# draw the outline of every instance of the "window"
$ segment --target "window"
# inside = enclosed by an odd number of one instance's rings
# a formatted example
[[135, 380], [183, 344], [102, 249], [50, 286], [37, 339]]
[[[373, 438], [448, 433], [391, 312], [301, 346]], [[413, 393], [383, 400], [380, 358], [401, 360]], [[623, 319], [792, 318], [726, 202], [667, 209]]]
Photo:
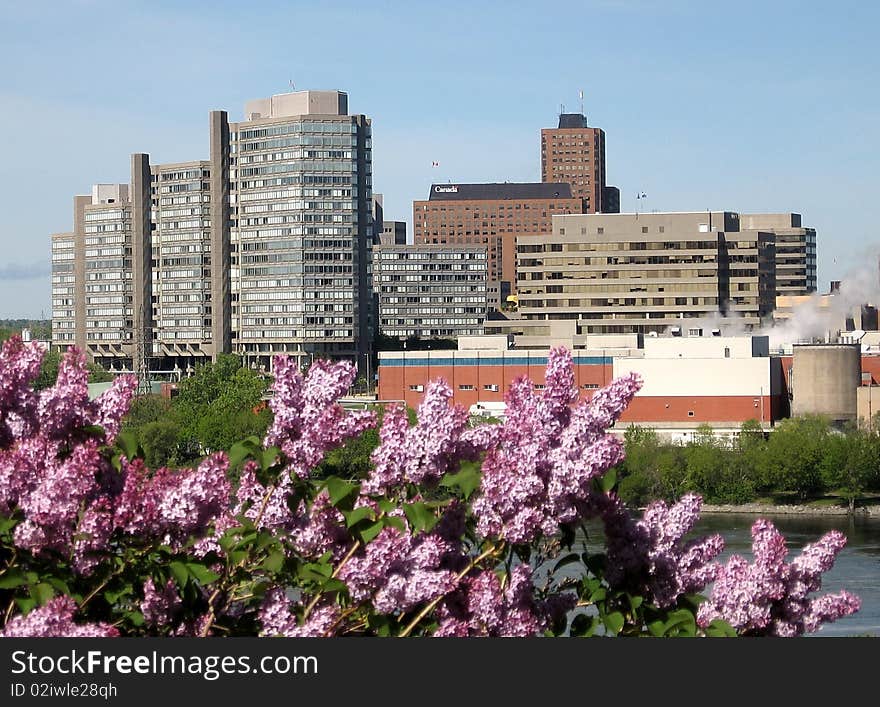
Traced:
[[647, 226], [643, 226], [641, 229], [641, 232], [644, 233], [648, 233], [648, 228]]
[[497, 392], [499, 388], [497, 384], [487, 384], [483, 386], [484, 391], [488, 391]]
[[694, 411], [688, 411], [687, 415], [689, 416], [687, 417], [694, 417], [695, 415]]
[[458, 386], [460, 391], [465, 391], [474, 390], [474, 386], [469, 384], [462, 384]]
[[420, 384], [416, 384], [418, 385], [410, 385], [409, 387], [410, 391], [421, 392], [425, 391], [424, 390], [424, 386]]
[[726, 358], [730, 358], [730, 349], [729, 347], [725, 347], [724, 350], [724, 357]]
[[604, 234], [604, 229], [603, 227], [599, 227], [598, 229], [597, 227], [597, 234], [600, 235]]

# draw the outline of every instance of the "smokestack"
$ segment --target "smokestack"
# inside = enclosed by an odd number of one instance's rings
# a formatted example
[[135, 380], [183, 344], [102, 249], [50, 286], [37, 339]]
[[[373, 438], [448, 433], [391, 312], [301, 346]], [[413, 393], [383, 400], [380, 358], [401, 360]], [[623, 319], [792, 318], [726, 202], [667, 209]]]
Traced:
[[840, 290], [841, 281], [833, 281], [833, 279], [830, 283], [830, 294], [838, 294]]

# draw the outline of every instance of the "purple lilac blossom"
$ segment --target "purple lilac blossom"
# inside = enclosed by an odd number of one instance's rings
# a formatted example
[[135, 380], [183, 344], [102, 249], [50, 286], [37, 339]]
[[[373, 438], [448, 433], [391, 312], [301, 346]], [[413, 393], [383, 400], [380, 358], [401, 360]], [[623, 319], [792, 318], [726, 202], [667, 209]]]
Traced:
[[73, 618], [77, 605], [71, 597], [61, 595], [49, 600], [45, 605], [34, 609], [25, 616], [18, 615], [11, 618], [0, 632], [0, 637], [114, 637], [120, 634], [115, 627], [104, 623], [80, 624], [74, 623]]
[[700, 591], [715, 579], [720, 567], [714, 560], [724, 549], [723, 539], [718, 535], [686, 541], [684, 539], [699, 518], [702, 500], [698, 494], [687, 494], [671, 506], [662, 501], [655, 501], [647, 507], [641, 519], [635, 520], [617, 497], [608, 496], [602, 515], [606, 533], [607, 563], [605, 578], [613, 589], [624, 589], [643, 596], [661, 607], [673, 606], [681, 595]]
[[786, 563], [787, 551], [784, 538], [769, 520], [759, 519], [752, 526], [754, 562], [750, 564], [739, 555], [734, 555], [720, 569], [708, 601], [700, 605], [697, 616], [698, 623], [705, 627], [715, 618], [723, 619], [744, 635], [794, 636], [818, 630], [822, 624], [852, 614], [860, 608], [860, 599], [846, 591], [809, 598], [809, 594], [821, 588], [821, 575], [831, 568], [836, 557], [846, 543], [845, 535], [837, 531], [831, 531], [815, 542], [806, 546], [794, 562]]
[[496, 443], [490, 448], [482, 466], [483, 473], [480, 492], [473, 505], [479, 535], [504, 539], [517, 544], [530, 542], [542, 535], [554, 535], [561, 524], [571, 523], [580, 517], [591, 494], [592, 481], [623, 458], [622, 443], [604, 432], [619, 416], [641, 386], [641, 380], [634, 373], [617, 379], [590, 399], [571, 408], [575, 393], [571, 354], [562, 347], [550, 350], [543, 394], [538, 397], [527, 377], [515, 380], [506, 394], [506, 416]]
[[356, 367], [350, 362], [315, 361], [304, 378], [293, 360], [286, 356], [275, 356], [273, 367], [275, 377], [272, 387], [274, 395], [269, 404], [275, 416], [265, 438], [265, 446], [277, 446], [285, 453], [288, 471], [300, 478], [307, 478], [329, 450], [339, 446], [347, 439], [358, 435], [375, 422], [375, 414], [370, 411], [346, 412], [336, 401], [348, 390], [356, 375]]

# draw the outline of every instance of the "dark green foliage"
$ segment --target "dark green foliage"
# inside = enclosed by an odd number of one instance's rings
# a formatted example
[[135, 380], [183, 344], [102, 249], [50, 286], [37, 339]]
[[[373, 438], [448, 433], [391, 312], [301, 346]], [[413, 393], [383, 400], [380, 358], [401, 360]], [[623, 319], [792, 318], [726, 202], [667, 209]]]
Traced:
[[620, 479], [618, 492], [627, 503], [643, 505], [655, 499], [674, 501], [687, 491], [697, 491], [709, 504], [739, 504], [751, 502], [763, 495], [772, 495], [802, 502], [824, 494], [833, 494], [847, 501], [852, 510], [857, 499], [868, 492], [880, 490], [880, 434], [853, 428], [837, 431], [822, 417], [809, 416], [784, 420], [766, 438], [757, 420], [743, 422], [738, 438], [733, 441], [718, 437], [708, 425], [696, 428], [693, 441], [685, 445], [663, 441], [653, 429], [630, 427], [625, 433], [626, 458], [618, 468]]

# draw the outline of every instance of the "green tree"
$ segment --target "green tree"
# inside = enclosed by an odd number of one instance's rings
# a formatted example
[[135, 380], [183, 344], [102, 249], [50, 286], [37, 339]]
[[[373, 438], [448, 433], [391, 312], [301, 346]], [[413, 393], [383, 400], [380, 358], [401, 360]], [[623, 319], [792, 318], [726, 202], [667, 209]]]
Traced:
[[878, 442], [877, 435], [856, 429], [850, 429], [844, 434], [830, 434], [825, 447], [821, 475], [825, 486], [846, 500], [850, 513], [854, 513], [856, 500], [861, 497], [868, 488], [876, 487], [880, 473], [880, 446]]
[[160, 420], [147, 423], [139, 430], [139, 440], [144, 452], [144, 459], [148, 466], [155, 468], [168, 465], [175, 460], [179, 442], [177, 425], [169, 420]]
[[762, 486], [769, 489], [794, 493], [802, 500], [822, 489], [822, 464], [825, 448], [830, 432], [829, 422], [824, 417], [811, 415], [791, 418], [781, 422], [770, 436], [760, 462], [759, 472]]
[[261, 401], [266, 389], [266, 381], [255, 372], [241, 366], [240, 359], [236, 355], [224, 354], [219, 356], [216, 362], [199, 366], [191, 377], [182, 381], [178, 387], [178, 394], [173, 403], [176, 416], [180, 423], [180, 433], [190, 456], [195, 457], [218, 450], [227, 449], [237, 440], [253, 435], [261, 436], [269, 424], [270, 413], [264, 410]]

